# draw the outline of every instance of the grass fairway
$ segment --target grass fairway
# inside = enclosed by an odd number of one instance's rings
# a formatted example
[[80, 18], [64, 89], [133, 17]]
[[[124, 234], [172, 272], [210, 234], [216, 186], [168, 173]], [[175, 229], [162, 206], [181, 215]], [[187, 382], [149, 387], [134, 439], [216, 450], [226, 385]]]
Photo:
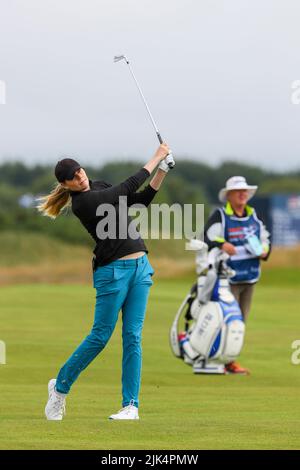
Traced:
[[106, 350], [80, 376], [67, 400], [67, 416], [63, 422], [47, 422], [44, 416], [48, 380], [55, 376], [60, 366], [88, 332], [92, 322], [94, 297], [93, 288], [86, 286], [46, 285], [23, 285], [0, 287], [0, 338], [7, 344], [7, 365], [0, 365], [0, 382], [1, 404], [0, 423], [0, 449], [300, 449], [300, 366], [291, 365], [291, 343], [300, 337], [299, 291], [297, 278], [293, 276], [291, 282], [284, 282], [282, 288], [271, 278], [257, 287], [251, 316], [248, 324], [246, 344], [240, 361], [253, 371], [250, 377], [226, 376], [194, 376], [190, 368], [171, 355], [168, 342], [168, 332], [176, 310], [191, 284], [191, 280], [157, 280], [152, 289], [144, 332], [143, 347], [144, 351], [140, 422], [110, 422], [107, 416], [120, 408], [121, 395], [120, 380], [121, 369], [120, 322]]

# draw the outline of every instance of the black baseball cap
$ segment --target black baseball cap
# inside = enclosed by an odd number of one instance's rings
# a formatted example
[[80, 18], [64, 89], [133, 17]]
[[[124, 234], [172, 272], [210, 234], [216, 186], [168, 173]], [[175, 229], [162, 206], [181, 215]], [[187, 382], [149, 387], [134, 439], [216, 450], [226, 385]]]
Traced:
[[81, 166], [78, 162], [73, 159], [69, 158], [64, 158], [57, 163], [55, 169], [55, 175], [57, 179], [60, 183], [64, 182], [66, 180], [71, 180], [74, 178], [75, 172], [79, 170]]

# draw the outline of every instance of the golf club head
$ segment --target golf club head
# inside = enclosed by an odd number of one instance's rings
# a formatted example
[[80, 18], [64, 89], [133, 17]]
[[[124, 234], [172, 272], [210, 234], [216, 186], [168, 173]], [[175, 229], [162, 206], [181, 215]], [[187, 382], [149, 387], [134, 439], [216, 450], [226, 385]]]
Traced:
[[127, 64], [128, 62], [129, 64], [129, 62], [125, 55], [120, 55], [118, 56], [114, 56], [114, 62], [118, 62], [122, 60], [125, 60]]

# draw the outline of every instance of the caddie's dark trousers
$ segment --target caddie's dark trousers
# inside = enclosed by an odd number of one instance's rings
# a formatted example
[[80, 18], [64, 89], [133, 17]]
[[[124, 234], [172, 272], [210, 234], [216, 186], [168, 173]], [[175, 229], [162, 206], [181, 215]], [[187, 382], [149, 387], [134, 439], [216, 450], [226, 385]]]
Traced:
[[254, 291], [254, 284], [244, 283], [246, 284], [232, 284], [231, 286], [231, 290], [239, 305], [241, 309], [244, 321], [245, 322], [247, 321], [250, 311], [253, 293]]

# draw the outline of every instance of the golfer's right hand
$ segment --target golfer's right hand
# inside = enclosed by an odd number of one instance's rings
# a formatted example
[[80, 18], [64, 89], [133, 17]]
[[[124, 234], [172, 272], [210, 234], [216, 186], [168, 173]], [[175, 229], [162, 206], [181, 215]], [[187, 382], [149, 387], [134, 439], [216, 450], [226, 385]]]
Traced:
[[223, 251], [225, 251], [228, 255], [232, 256], [236, 254], [236, 249], [234, 245], [228, 242], [224, 242], [226, 243], [223, 243], [222, 247], [221, 247]]
[[170, 153], [170, 149], [168, 145], [166, 143], [162, 143], [158, 148], [154, 156], [154, 158], [158, 159], [160, 161], [164, 160], [169, 153]]

